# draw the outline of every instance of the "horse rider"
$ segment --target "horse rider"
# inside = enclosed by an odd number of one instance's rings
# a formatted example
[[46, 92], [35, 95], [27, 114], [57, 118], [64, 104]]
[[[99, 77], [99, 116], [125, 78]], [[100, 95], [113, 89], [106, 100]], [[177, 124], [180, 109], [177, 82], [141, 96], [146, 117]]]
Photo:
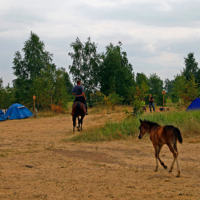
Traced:
[[73, 87], [73, 88], [72, 92], [75, 97], [75, 98], [74, 102], [78, 101], [83, 103], [85, 105], [86, 109], [86, 115], [88, 115], [87, 108], [86, 98], [85, 95], [83, 87], [81, 85], [81, 80], [77, 80], [77, 85]]

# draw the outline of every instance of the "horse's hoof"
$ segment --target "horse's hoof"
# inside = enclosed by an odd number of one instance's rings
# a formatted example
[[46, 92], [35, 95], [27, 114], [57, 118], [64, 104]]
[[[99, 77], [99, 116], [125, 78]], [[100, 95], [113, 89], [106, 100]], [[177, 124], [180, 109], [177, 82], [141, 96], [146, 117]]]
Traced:
[[172, 170], [170, 170], [169, 173], [172, 173]]
[[155, 169], [154, 172], [157, 172], [159, 170]]
[[165, 169], [167, 169], [167, 166], [164, 166]]
[[180, 171], [178, 171], [178, 173], [176, 177], [180, 177]]

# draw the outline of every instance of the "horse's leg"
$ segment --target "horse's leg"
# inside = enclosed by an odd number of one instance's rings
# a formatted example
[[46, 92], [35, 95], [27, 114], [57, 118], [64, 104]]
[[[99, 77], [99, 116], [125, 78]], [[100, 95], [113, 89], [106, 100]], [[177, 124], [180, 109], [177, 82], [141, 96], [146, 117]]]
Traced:
[[155, 152], [156, 164], [156, 169], [153, 171], [157, 172], [158, 170], [158, 146], [154, 144], [153, 144]]
[[167, 169], [167, 167], [161, 159], [160, 160], [159, 154], [161, 150], [163, 145], [159, 145], [157, 148], [158, 160], [159, 160], [161, 165], [166, 169]]
[[167, 144], [171, 152], [173, 153], [174, 159], [171, 165], [169, 172], [172, 172], [174, 166], [175, 160], [177, 163], [177, 168], [178, 172], [177, 177], [180, 177], [180, 168], [177, 156], [178, 154], [171, 144], [169, 143]]
[[82, 116], [81, 119], [81, 132], [82, 130], [83, 118]]
[[80, 120], [78, 115], [78, 125], [77, 128], [79, 132], [80, 130]]
[[177, 144], [177, 140], [176, 139], [173, 146], [175, 150], [177, 153], [178, 156]]
[[77, 118], [73, 119], [73, 132], [75, 132], [76, 123], [76, 119]]
[[181, 172], [179, 163], [178, 158], [178, 156], [176, 159], [177, 164], [177, 168], [178, 172], [177, 177], [180, 177], [180, 170]]
[[171, 173], [173, 169], [175, 161], [177, 160], [174, 158], [172, 164], [171, 164], [169, 172]]

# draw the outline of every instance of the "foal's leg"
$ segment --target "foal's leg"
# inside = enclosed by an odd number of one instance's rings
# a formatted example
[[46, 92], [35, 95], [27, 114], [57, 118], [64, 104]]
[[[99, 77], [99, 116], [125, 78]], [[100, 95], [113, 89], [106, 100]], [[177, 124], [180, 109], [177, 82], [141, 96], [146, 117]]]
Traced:
[[159, 160], [161, 165], [166, 169], [167, 169], [167, 167], [161, 159], [160, 160], [159, 154], [161, 150], [163, 145], [159, 145], [161, 146], [158, 146], [158, 160]]
[[158, 170], [158, 159], [159, 155], [158, 157], [160, 151], [160, 147], [154, 144], [153, 144], [155, 151], [156, 165], [156, 169], [153, 171], [157, 172]]
[[180, 168], [177, 155], [178, 155], [177, 151], [175, 150], [171, 144], [167, 144], [171, 152], [173, 153], [174, 159], [171, 165], [169, 172], [172, 172], [174, 166], [175, 160], [177, 163], [177, 168], [178, 172], [177, 177], [180, 177]]
[[167, 167], [162, 161], [159, 156], [159, 154], [161, 150], [163, 145], [154, 145], [155, 152], [156, 164], [156, 169], [153, 171], [157, 172], [158, 170], [158, 160], [159, 160], [162, 166], [166, 169], [167, 169]]

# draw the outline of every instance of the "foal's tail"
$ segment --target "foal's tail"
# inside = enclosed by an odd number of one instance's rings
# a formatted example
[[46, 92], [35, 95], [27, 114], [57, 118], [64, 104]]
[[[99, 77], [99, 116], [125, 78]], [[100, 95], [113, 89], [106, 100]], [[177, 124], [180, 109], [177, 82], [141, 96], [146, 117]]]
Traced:
[[76, 118], [80, 110], [80, 105], [81, 104], [77, 103], [75, 113], [73, 117], [73, 124], [75, 127]]
[[181, 133], [179, 129], [175, 127], [174, 128], [173, 130], [175, 134], [178, 139], [178, 140], [181, 144], [183, 141]]

